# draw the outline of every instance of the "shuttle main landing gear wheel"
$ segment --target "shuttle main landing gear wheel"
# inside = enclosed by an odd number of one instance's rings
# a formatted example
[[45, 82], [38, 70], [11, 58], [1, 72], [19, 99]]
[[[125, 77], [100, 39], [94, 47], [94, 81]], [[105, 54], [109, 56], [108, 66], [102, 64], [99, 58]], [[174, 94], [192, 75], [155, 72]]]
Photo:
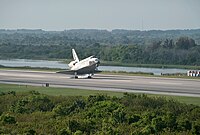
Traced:
[[91, 79], [94, 74], [92, 73], [88, 75], [88, 79]]
[[75, 75], [75, 79], [78, 79], [78, 76], [76, 72], [74, 73]]

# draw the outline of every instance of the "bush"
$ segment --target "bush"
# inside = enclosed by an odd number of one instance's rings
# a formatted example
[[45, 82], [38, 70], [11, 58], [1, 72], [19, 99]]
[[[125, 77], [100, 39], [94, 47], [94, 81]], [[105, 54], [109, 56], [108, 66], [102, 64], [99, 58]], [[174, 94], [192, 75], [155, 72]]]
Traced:
[[61, 129], [58, 133], [58, 135], [71, 135], [72, 134], [70, 130], [65, 128]]
[[52, 110], [54, 106], [50, 99], [46, 96], [42, 95], [33, 95], [25, 97], [23, 99], [19, 100], [18, 101], [16, 104], [12, 105], [10, 109], [12, 112], [21, 113], [31, 113], [36, 111], [47, 112], [45, 111], [50, 111]]
[[26, 135], [35, 135], [36, 133], [36, 131], [32, 129], [30, 129], [26, 131]]
[[3, 122], [5, 124], [15, 124], [16, 122], [15, 117], [11, 115], [7, 114], [6, 115], [2, 115], [1, 118], [1, 122]]

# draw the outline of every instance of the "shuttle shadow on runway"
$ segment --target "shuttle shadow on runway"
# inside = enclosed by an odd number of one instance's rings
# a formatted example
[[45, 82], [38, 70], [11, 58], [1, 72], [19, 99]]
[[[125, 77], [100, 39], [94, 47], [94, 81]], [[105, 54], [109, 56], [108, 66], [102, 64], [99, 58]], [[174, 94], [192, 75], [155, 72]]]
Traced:
[[123, 78], [109, 77], [98, 77], [86, 78], [88, 77], [84, 78], [80, 78], [70, 77], [70, 79], [81, 80], [81, 79], [92, 80], [132, 80], [134, 79], [127, 78]]

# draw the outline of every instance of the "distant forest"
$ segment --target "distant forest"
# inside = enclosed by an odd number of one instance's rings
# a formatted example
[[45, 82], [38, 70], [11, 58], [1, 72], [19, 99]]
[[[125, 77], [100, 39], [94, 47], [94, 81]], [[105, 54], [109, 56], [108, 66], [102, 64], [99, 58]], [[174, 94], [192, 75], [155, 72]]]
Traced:
[[186, 65], [200, 65], [200, 29], [192, 30], [169, 30], [165, 31], [157, 30], [146, 31], [130, 30], [123, 30], [119, 29], [110, 31], [105, 30], [87, 29], [79, 29], [60, 31], [56, 31], [30, 30], [24, 29], [16, 30], [8, 30], [0, 29], [0, 59], [13, 58], [36, 59], [48, 59], [52, 58], [61, 59], [72, 59], [71, 49], [75, 48], [81, 59], [90, 55], [95, 55], [102, 60], [108, 61], [112, 61], [124, 63], [147, 64], [163, 64]]

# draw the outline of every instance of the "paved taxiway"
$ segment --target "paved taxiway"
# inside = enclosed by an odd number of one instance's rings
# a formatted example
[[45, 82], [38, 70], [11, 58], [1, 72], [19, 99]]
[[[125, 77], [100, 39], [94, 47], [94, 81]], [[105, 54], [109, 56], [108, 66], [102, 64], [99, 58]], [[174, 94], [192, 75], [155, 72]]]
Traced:
[[0, 83], [17, 84], [37, 85], [41, 86], [45, 84], [45, 83], [49, 83], [51, 87], [63, 87], [76, 88], [87, 89], [100, 90], [119, 91], [128, 92], [147, 93], [162, 94], [177, 95], [196, 96], [200, 97], [200, 80], [182, 79], [165, 78], [153, 77], [132, 76], [118, 75], [95, 75], [93, 79], [75, 79], [70, 76], [65, 74], [61, 74], [50, 72], [23, 71], [21, 70], [0, 70]]

